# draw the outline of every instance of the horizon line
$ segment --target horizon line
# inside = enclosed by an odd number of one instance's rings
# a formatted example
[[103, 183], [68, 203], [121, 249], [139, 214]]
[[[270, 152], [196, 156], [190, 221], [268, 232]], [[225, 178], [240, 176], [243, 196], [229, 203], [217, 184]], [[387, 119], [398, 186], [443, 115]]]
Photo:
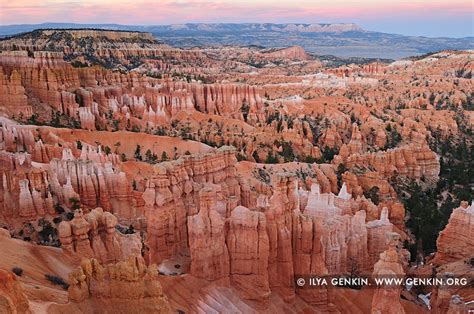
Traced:
[[[33, 26], [47, 24], [58, 24], [83, 25], [98, 25], [96, 26], [105, 25], [112, 25], [132, 27], [134, 26], [141, 27], [166, 26], [194, 24], [198, 25], [211, 24], [211, 25], [226, 24], [238, 25], [259, 24], [285, 25], [289, 24], [306, 25], [330, 25], [339, 24], [348, 25], [352, 24], [361, 28], [361, 31], [368, 32], [372, 32], [405, 36], [409, 37], [440, 38], [452, 38], [456, 39], [473, 38], [474, 34], [467, 36], [445, 36], [439, 35], [435, 36], [419, 35], [396, 33], [368, 29], [355, 22], [335, 22], [331, 23], [327, 22], [313, 22], [309, 23], [301, 22], [192, 22], [178, 23], [136, 24], [116, 23], [118, 22], [108, 23], [88, 23], [66, 22], [50, 22], [35, 23], [27, 23], [5, 24], [0, 23], [0, 27], [19, 26], [24, 25]], [[29, 31], [21, 32], [15, 34], [31, 32]], [[41, 29], [42, 28], [37, 28], [30, 31]], [[56, 29], [67, 29], [60, 27]], [[111, 29], [111, 31], [116, 31], [118, 30]]]

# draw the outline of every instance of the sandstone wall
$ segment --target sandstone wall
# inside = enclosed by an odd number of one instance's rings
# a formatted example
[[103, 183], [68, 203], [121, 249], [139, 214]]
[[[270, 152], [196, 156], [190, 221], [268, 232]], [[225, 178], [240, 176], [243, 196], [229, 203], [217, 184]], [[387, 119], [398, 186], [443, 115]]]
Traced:
[[172, 313], [167, 299], [164, 295], [160, 284], [156, 277], [157, 273], [156, 268], [146, 266], [142, 257], [132, 257], [126, 260], [115, 264], [102, 265], [95, 259], [84, 259], [79, 267], [69, 274], [69, 285], [68, 294], [72, 309], [78, 308], [85, 312], [94, 311], [98, 309], [114, 312], [125, 312], [130, 313], [134, 312], [147, 313]]
[[126, 235], [122, 235], [116, 230], [117, 218], [112, 214], [108, 212], [104, 212], [102, 208], [97, 208], [84, 215], [80, 210], [76, 211], [74, 218], [70, 221], [64, 221], [59, 224], [58, 231], [62, 249], [67, 253], [90, 258], [94, 257], [102, 263], [114, 263], [126, 259], [131, 255], [140, 255], [142, 247], [139, 233]]
[[448, 223], [445, 228], [440, 234], [437, 240], [437, 251], [434, 261], [436, 264], [450, 262], [458, 260], [471, 258], [474, 247], [474, 204], [469, 205], [467, 202], [462, 202], [460, 207], [454, 209]]

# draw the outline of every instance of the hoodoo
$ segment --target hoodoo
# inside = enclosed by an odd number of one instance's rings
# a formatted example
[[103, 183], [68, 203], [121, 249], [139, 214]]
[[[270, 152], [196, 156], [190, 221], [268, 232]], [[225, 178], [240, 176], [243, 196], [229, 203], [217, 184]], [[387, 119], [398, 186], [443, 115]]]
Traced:
[[[444, 51], [397, 61], [313, 55], [306, 40], [330, 37], [336, 42], [348, 36], [355, 46], [368, 36], [384, 38], [392, 46], [389, 34], [367, 32], [352, 24], [234, 24], [218, 35], [226, 46], [201, 44], [221, 24], [174, 25], [171, 31], [187, 38], [180, 48], [167, 44], [170, 35], [156, 33], [163, 27], [127, 27], [123, 30], [79, 29], [39, 29], [0, 39], [0, 313], [395, 313], [460, 313], [472, 310], [473, 285], [405, 285], [405, 278], [456, 279], [473, 277], [474, 206], [472, 202], [473, 154], [473, 51]], [[236, 29], [255, 32], [250, 46], [238, 46], [233, 34]], [[276, 34], [295, 37], [284, 45], [268, 44]], [[367, 284], [378, 278], [402, 279], [401, 284]]]

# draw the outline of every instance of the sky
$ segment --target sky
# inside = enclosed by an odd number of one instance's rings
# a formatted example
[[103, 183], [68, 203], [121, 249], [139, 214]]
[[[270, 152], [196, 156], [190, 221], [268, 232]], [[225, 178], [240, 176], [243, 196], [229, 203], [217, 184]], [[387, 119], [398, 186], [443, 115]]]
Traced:
[[146, 25], [192, 23], [244, 23], [248, 22], [265, 23], [356, 23], [367, 30], [408, 35], [417, 35], [433, 37], [445, 36], [454, 37], [474, 36], [474, 0], [468, 0], [343, 0], [160, 0], [156, 1], [148, 0], [0, 0], [0, 25], [19, 24], [33, 24], [47, 22], [88, 23], [112, 23], [134, 25]]

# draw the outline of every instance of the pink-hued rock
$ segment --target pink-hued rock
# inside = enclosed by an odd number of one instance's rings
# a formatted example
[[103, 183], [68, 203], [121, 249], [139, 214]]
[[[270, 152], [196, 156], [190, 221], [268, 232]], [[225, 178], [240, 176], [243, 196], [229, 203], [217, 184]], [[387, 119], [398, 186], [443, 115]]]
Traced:
[[339, 154], [343, 159], [347, 159], [350, 155], [355, 154], [360, 154], [364, 153], [364, 147], [363, 138], [358, 126], [355, 122], [352, 126], [351, 136], [351, 140], [350, 141], [347, 145], [343, 145], [340, 150]]
[[69, 300], [74, 304], [82, 304], [81, 308], [88, 312], [98, 308], [104, 308], [116, 312], [134, 312], [138, 310], [142, 313], [172, 313], [168, 301], [156, 276], [157, 272], [156, 267], [147, 267], [141, 256], [131, 256], [126, 260], [114, 264], [102, 265], [97, 259], [83, 259], [80, 266], [69, 274], [69, 284], [68, 292]]
[[14, 274], [6, 270], [0, 269], [0, 313], [24, 313], [26, 314], [33, 313], [30, 308], [29, 302], [22, 285]]
[[[0, 107], [4, 108], [10, 113], [17, 116], [21, 115], [25, 118], [29, 118], [33, 112], [32, 107], [28, 105], [27, 98], [24, 88], [21, 83], [21, 77], [17, 70], [13, 70], [10, 75], [4, 72], [2, 67], [0, 65]], [[6, 54], [3, 51], [2, 54]], [[9, 52], [10, 54], [14, 52]]]
[[[405, 274], [404, 268], [407, 262], [406, 257], [399, 248], [400, 244], [400, 236], [396, 233], [387, 233], [386, 235], [389, 248], [380, 254], [380, 260], [375, 264], [373, 274], [374, 277], [385, 278], [404, 278]], [[386, 284], [385, 286], [381, 286], [376, 289], [372, 301], [371, 313], [406, 313], [400, 301], [401, 285], [395, 285]]]
[[269, 280], [271, 290], [276, 292], [282, 296], [284, 300], [291, 300], [295, 298], [294, 281], [294, 273], [292, 247], [292, 211], [298, 207], [295, 191], [297, 186], [295, 179], [284, 175], [280, 175], [275, 177], [272, 183], [274, 191], [269, 201], [269, 208], [265, 213], [267, 224], [267, 231], [269, 239], [270, 248], [270, 252], [268, 264]]
[[[188, 312], [317, 311], [330, 312], [334, 303], [342, 313], [352, 302], [359, 309], [368, 310], [367, 290], [351, 291], [328, 288], [305, 289], [295, 285], [295, 276], [349, 275], [372, 272], [404, 275], [406, 254], [392, 243], [387, 250], [385, 235], [395, 230], [408, 239], [411, 233], [405, 228], [405, 211], [391, 179], [407, 177], [431, 186], [439, 179], [440, 157], [431, 149], [444, 140], [456, 143], [465, 136], [458, 133], [474, 125], [473, 114], [464, 108], [471, 96], [472, 51], [452, 51], [391, 63], [351, 64], [331, 68], [299, 47], [264, 49], [256, 47], [208, 47], [192, 49], [178, 49], [159, 43], [148, 33], [89, 30], [42, 30], [0, 41], [0, 222], [3, 237], [34, 234], [40, 221], [63, 221], [58, 227], [62, 249], [33, 247], [36, 255], [50, 262], [49, 254], [58, 254], [60, 263], [78, 262], [81, 257], [96, 258], [85, 262], [71, 277], [70, 302], [56, 300], [44, 304], [44, 289], [28, 289], [37, 306], [47, 310], [92, 312], [98, 308], [108, 312], [161, 311], [161, 293], [150, 295], [155, 290], [154, 266], [146, 270], [140, 257], [119, 263], [142, 252], [148, 264], [172, 265], [161, 277], [174, 297], [172, 307]], [[436, 268], [466, 266], [472, 247], [472, 205], [461, 204], [438, 239], [438, 251], [433, 261]], [[373, 312], [402, 312], [399, 288], [379, 287], [373, 298]], [[454, 293], [465, 297], [466, 291], [433, 289], [432, 302], [441, 311], [462, 312], [462, 303], [451, 298]], [[290, 24], [285, 31], [318, 31], [347, 26], [303, 25]], [[131, 226], [140, 233], [122, 236], [118, 222]], [[70, 221], [64, 221], [67, 213], [79, 206], [82, 210]], [[375, 191], [379, 200], [377, 205], [365, 196]], [[29, 274], [21, 281], [37, 280]], [[73, 265], [60, 265], [61, 271]]]
[[[459, 287], [446, 285], [445, 286], [441, 285], [442, 286], [434, 286], [430, 299], [430, 304], [432, 312], [436, 314], [447, 313], [466, 313], [466, 307], [465, 303], [462, 299], [457, 293], [459, 293]], [[453, 278], [454, 274], [449, 272], [445, 272], [437, 275], [436, 277], [439, 279], [444, 279]]]
[[299, 46], [292, 46], [292, 47], [281, 49], [274, 51], [269, 52], [263, 55], [265, 56], [272, 59], [295, 60], [299, 61], [306, 60], [309, 58], [305, 51], [303, 47]]
[[[211, 213], [216, 212], [224, 220], [235, 206], [236, 200], [240, 199], [240, 190], [236, 176], [235, 168], [236, 160], [232, 149], [224, 147], [212, 154], [202, 154], [182, 157], [176, 161], [168, 162], [155, 166], [154, 173], [144, 193], [144, 199], [146, 204], [147, 228], [147, 245], [149, 249], [149, 263], [159, 263], [163, 260], [181, 252], [188, 247], [188, 227], [187, 218], [200, 212], [200, 208], [211, 208], [209, 202], [213, 203]], [[214, 183], [213, 192], [205, 193], [200, 191], [205, 187], [205, 183]], [[209, 214], [203, 212], [200, 217], [205, 221], [209, 221]], [[219, 218], [212, 213], [214, 219]], [[209, 193], [215, 195], [210, 198]]]
[[[229, 276], [229, 254], [225, 239], [225, 223], [223, 218], [214, 208], [215, 205], [214, 200], [216, 196], [215, 191], [211, 186], [206, 186], [199, 191], [200, 205], [199, 213], [195, 215], [188, 217], [188, 224], [189, 246], [191, 258], [191, 274], [197, 277], [209, 280], [214, 280]], [[206, 202], [201, 201], [206, 198]]]
[[342, 143], [342, 140], [339, 134], [335, 125], [332, 125], [330, 128], [326, 129], [322, 136], [320, 137], [319, 142], [319, 143], [322, 147], [337, 148], [341, 147]]
[[95, 130], [95, 117], [91, 111], [90, 108], [86, 107], [80, 107], [82, 108], [78, 108], [78, 113], [82, 129], [91, 130]]
[[229, 229], [226, 236], [226, 242], [229, 253], [230, 263], [230, 279], [233, 286], [238, 289], [244, 299], [256, 300], [262, 302], [268, 302], [270, 291], [268, 276], [269, 241], [267, 232], [265, 215], [263, 213], [253, 212], [242, 206], [237, 206], [231, 213], [229, 220]]
[[452, 296], [447, 314], [459, 314], [466, 313], [466, 311], [468, 311], [467, 307], [463, 299], [458, 295], [453, 295], [455, 296]]
[[386, 234], [393, 231], [393, 224], [391, 224], [388, 218], [388, 209], [384, 208], [381, 213], [379, 220], [371, 221], [367, 223], [368, 239], [367, 243], [369, 256], [369, 264], [374, 265], [378, 260], [380, 255], [386, 247]]
[[439, 161], [437, 156], [427, 145], [417, 146], [412, 145], [381, 152], [348, 156], [345, 162], [348, 167], [351, 167], [355, 165], [366, 167], [372, 167], [378, 172], [388, 178], [390, 178], [393, 174], [404, 175], [415, 179], [419, 179], [423, 177], [437, 181], [440, 169]]
[[[127, 181], [123, 172], [118, 172], [114, 171], [114, 166], [109, 162], [93, 162], [83, 159], [76, 160], [65, 158], [61, 160], [53, 159], [50, 163], [52, 181], [54, 182], [52, 189], [62, 202], [68, 203], [71, 198], [77, 198], [83, 204], [90, 208], [94, 208], [98, 206], [117, 214], [121, 218], [129, 218], [132, 214], [130, 207], [131, 207], [132, 192], [131, 187]], [[92, 154], [86, 155], [82, 153], [82, 158], [86, 158]]]
[[445, 228], [440, 234], [437, 240], [437, 252], [433, 261], [435, 264], [439, 264], [468, 258], [472, 257], [472, 252], [474, 248], [474, 204], [469, 205], [467, 202], [462, 202], [460, 207], [454, 209], [448, 223]]
[[102, 208], [97, 208], [84, 215], [81, 210], [76, 211], [74, 218], [70, 221], [64, 221], [60, 223], [58, 228], [59, 234], [59, 239], [63, 248], [66, 252], [80, 256], [98, 259], [102, 263], [106, 263], [117, 262], [127, 258], [131, 255], [141, 254], [141, 240], [139, 234], [125, 235], [121, 235], [116, 231], [117, 219], [114, 215], [108, 212], [104, 212]]

